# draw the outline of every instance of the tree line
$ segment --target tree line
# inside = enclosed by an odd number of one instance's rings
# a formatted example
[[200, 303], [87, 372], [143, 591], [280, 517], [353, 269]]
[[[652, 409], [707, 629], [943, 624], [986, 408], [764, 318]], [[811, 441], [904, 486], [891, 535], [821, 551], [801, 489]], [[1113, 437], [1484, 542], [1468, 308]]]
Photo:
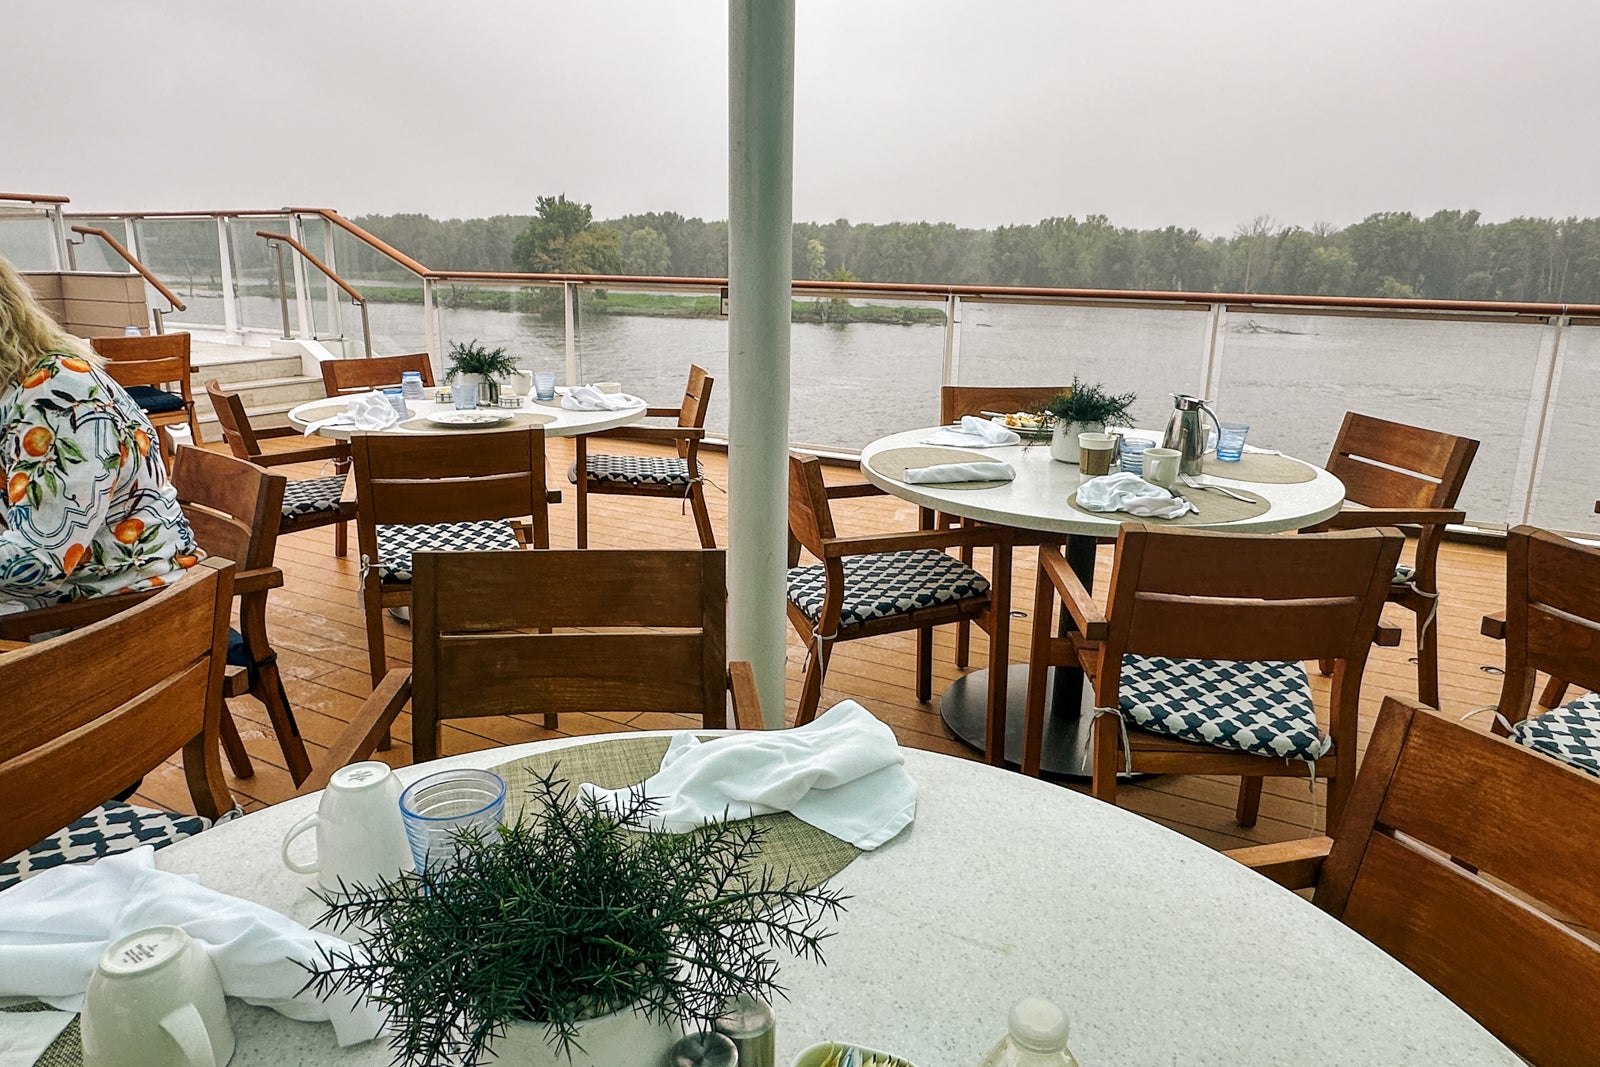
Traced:
[[[1114, 226], [1104, 215], [1058, 217], [990, 230], [957, 227], [947, 223], [796, 223], [793, 232], [794, 278], [953, 284], [1585, 303], [1600, 303], [1600, 218], [1528, 218], [1485, 223], [1477, 211], [1441, 210], [1422, 218], [1409, 212], [1379, 212], [1344, 228], [1322, 223], [1307, 229], [1260, 217], [1227, 236], [1207, 236], [1192, 228], [1140, 229]], [[537, 198], [535, 215], [440, 221], [424, 215], [359, 216], [356, 223], [434, 269], [724, 277], [728, 268], [728, 224], [662, 211], [595, 221], [590, 206], [559, 196]]]

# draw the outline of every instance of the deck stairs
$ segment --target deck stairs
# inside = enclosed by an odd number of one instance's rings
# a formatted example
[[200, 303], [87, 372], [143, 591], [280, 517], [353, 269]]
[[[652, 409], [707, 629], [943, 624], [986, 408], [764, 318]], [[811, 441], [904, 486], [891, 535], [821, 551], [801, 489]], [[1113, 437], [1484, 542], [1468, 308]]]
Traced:
[[240, 392], [252, 424], [256, 429], [288, 425], [287, 412], [294, 406], [324, 396], [322, 378], [304, 374], [304, 360], [298, 351], [285, 353], [259, 347], [250, 347], [193, 339], [191, 343], [192, 386], [200, 419], [200, 431], [205, 442], [221, 440], [221, 432], [204, 389], [205, 381], [216, 379], [226, 390]]

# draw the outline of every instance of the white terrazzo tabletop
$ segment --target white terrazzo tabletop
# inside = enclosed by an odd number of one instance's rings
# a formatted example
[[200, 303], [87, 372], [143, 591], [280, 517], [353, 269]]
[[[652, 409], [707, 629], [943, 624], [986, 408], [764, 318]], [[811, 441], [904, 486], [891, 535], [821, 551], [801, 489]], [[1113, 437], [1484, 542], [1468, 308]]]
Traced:
[[[486, 408], [482, 410], [509, 414], [518, 412], [548, 416], [553, 420], [544, 424], [545, 437], [564, 437], [585, 434], [632, 424], [644, 420], [646, 407], [641, 400], [639, 406], [618, 410], [577, 411], [562, 408], [558, 401], [541, 401], [529, 399], [518, 409]], [[347, 410], [350, 397], [359, 394], [348, 394], [343, 396], [309, 401], [293, 408], [287, 414], [288, 421], [303, 430], [310, 424]], [[407, 405], [412, 414], [411, 421], [456, 411], [452, 404], [427, 400], [409, 399]], [[347, 441], [353, 432], [349, 427], [326, 426], [318, 430], [319, 436]], [[390, 433], [441, 432], [441, 427], [405, 427], [391, 428]], [[486, 432], [482, 429], [468, 429], [459, 432]]]
[[[1051, 784], [953, 758], [907, 749], [906, 766], [921, 788], [916, 822], [893, 841], [857, 859], [833, 881], [852, 898], [826, 945], [827, 967], [788, 960], [779, 975], [791, 999], [777, 1002], [779, 1065], [819, 1039], [844, 1038], [906, 1057], [921, 1067], [972, 1067], [1003, 1032], [1009, 1006], [1025, 994], [1046, 994], [1063, 1005], [1071, 1021], [1071, 1046], [1084, 1067], [1240, 1065], [1513, 1065], [1522, 1062], [1453, 1004], [1375, 947], [1301, 899], [1221, 855], [1153, 822]], [[281, 836], [317, 801], [298, 797], [158, 852], [158, 867], [199, 874], [207, 886], [257, 901], [309, 923], [319, 912], [310, 877], [293, 874], [278, 859]], [[328, 1025], [308, 1025], [229, 999], [239, 1047], [230, 1067], [388, 1064], [391, 1056], [382, 1040], [340, 1050]], [[399, 771], [406, 781], [446, 765], [488, 766], [535, 751], [594, 740], [577, 738], [475, 753]]]

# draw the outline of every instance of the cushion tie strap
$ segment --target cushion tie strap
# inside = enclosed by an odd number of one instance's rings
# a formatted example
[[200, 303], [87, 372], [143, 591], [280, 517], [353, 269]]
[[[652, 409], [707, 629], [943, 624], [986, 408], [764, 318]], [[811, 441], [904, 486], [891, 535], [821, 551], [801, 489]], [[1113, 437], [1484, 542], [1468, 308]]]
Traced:
[[1493, 716], [1496, 723], [1506, 730], [1508, 734], [1513, 730], [1513, 724], [1497, 711], [1498, 705], [1491, 704], [1479, 707], [1463, 714], [1459, 717], [1459, 721], [1464, 722], [1485, 712], [1494, 712]]
[[1096, 706], [1092, 711], [1095, 719], [1102, 715], [1110, 715], [1115, 717], [1119, 727], [1119, 741], [1124, 753], [1124, 772], [1130, 775], [1133, 773], [1131, 747], [1126, 720], [1122, 714], [1120, 708], [1110, 708]]

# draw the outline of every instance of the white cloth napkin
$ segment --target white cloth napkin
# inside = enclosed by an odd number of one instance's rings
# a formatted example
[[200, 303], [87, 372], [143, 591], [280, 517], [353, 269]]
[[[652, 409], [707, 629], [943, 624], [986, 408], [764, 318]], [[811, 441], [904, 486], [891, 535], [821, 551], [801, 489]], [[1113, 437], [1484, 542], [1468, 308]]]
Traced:
[[622, 410], [640, 406], [642, 402], [636, 398], [624, 393], [605, 393], [591, 386], [577, 386], [568, 390], [561, 400], [561, 407], [567, 410], [595, 411], [600, 410]]
[[1022, 440], [1019, 434], [1001, 425], [987, 419], [969, 415], [962, 417], [959, 427], [951, 426], [941, 427], [922, 442], [926, 444], [961, 446], [979, 448], [999, 447], [1019, 444]]
[[1130, 472], [1119, 472], [1091, 479], [1077, 489], [1076, 501], [1083, 507], [1094, 512], [1112, 512], [1121, 511], [1141, 517], [1176, 518], [1192, 511], [1199, 512], [1194, 505], [1163, 488], [1153, 484]]
[[0, 1013], [0, 1067], [33, 1067], [44, 1052], [75, 1016], [70, 1012], [46, 1011]]
[[709, 822], [740, 819], [787, 810], [806, 823], [867, 851], [895, 837], [915, 816], [917, 786], [903, 767], [904, 759], [892, 731], [856, 702], [847, 699], [807, 724], [790, 730], [738, 732], [706, 743], [687, 733], [677, 735], [663, 758], [660, 770], [640, 785], [613, 791], [582, 783], [581, 792], [613, 810], [639, 791], [659, 801], [650, 825], [673, 832], [685, 832]]
[[971, 462], [943, 464], [922, 468], [910, 468], [905, 471], [902, 480], [910, 484], [931, 484], [979, 481], [1010, 481], [1015, 479], [1015, 470], [1010, 464], [1002, 462]]
[[313, 991], [300, 992], [308, 974], [296, 961], [319, 961], [319, 946], [347, 952], [350, 945], [338, 937], [317, 933], [268, 908], [206, 888], [195, 878], [154, 869], [154, 849], [146, 846], [90, 864], [68, 864], [40, 873], [0, 894], [0, 996], [33, 996], [61, 1010], [77, 1011], [104, 949], [117, 938], [155, 926], [180, 926], [203, 947], [218, 969], [225, 993], [304, 1022], [331, 1021], [340, 1046], [365, 1041], [377, 1035], [382, 1017], [376, 1008], [342, 993], [323, 1001]]
[[373, 431], [387, 429], [400, 422], [400, 417], [388, 399], [381, 393], [368, 393], [349, 397], [347, 410], [330, 417], [313, 422], [306, 427], [304, 434], [310, 436], [325, 427], [349, 428]]

